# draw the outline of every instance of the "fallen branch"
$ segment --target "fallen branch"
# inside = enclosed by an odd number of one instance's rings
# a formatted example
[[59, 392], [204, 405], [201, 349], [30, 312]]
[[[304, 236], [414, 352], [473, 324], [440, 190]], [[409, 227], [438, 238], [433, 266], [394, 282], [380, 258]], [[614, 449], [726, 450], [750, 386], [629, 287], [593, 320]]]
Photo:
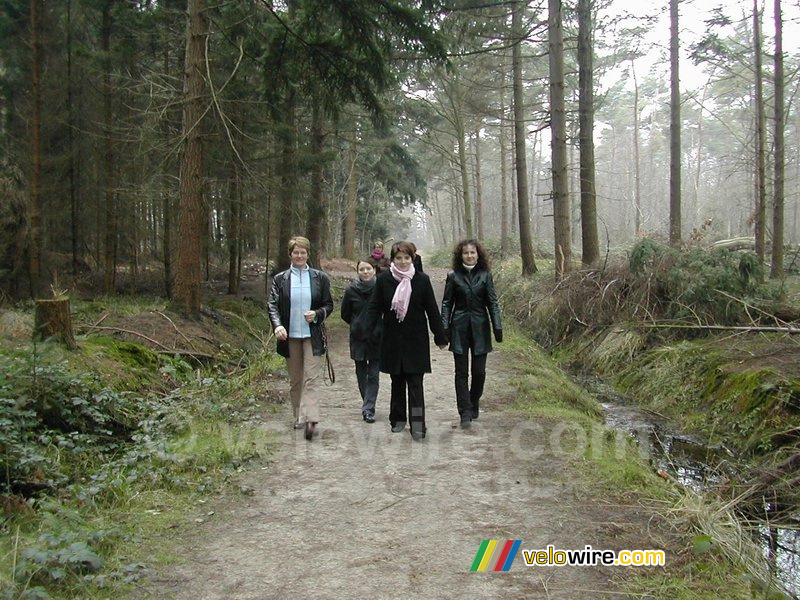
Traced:
[[800, 334], [800, 328], [788, 326], [784, 327], [774, 326], [736, 326], [692, 324], [643, 323], [642, 323], [638, 326], [649, 328], [663, 329], [685, 329], [708, 330], [723, 330], [753, 332], [774, 332], [790, 334]]
[[182, 332], [178, 328], [174, 322], [165, 314], [159, 311], [152, 311], [158, 314], [168, 321], [173, 327], [178, 334], [186, 341], [195, 352], [198, 352], [197, 349], [191, 340]]
[[[94, 328], [96, 328], [108, 317], [110, 313], [104, 313], [100, 318], [98, 321], [91, 325], [85, 326], [90, 330]], [[82, 327], [84, 327], [79, 325], [78, 328]]]

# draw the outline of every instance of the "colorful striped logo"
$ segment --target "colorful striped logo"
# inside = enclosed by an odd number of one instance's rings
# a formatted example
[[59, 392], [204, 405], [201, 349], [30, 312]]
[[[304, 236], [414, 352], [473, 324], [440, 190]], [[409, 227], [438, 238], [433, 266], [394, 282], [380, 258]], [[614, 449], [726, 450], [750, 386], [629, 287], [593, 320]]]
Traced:
[[470, 571], [509, 571], [517, 554], [522, 540], [483, 540], [475, 557], [471, 566]]

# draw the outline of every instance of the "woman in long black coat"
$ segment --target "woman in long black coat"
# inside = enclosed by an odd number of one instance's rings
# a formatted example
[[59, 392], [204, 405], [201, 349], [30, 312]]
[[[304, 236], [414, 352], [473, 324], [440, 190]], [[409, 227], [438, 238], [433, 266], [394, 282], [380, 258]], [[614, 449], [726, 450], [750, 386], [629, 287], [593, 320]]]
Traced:
[[413, 262], [415, 255], [413, 246], [408, 242], [398, 242], [392, 245], [390, 270], [379, 275], [368, 307], [369, 323], [375, 324], [382, 319], [383, 329], [381, 347], [381, 371], [390, 374], [392, 383], [391, 391], [390, 422], [393, 433], [402, 432], [410, 418], [411, 434], [414, 439], [423, 439], [426, 433], [423, 375], [431, 372], [429, 330], [433, 331], [435, 344], [444, 350], [447, 341], [439, 310], [429, 276], [414, 269]]
[[[447, 276], [441, 311], [443, 325], [448, 332], [455, 363], [455, 386], [458, 411], [462, 428], [470, 428], [472, 419], [478, 419], [480, 400], [484, 390], [487, 356], [492, 350], [491, 331], [498, 343], [503, 341], [500, 308], [486, 252], [476, 239], [460, 241], [455, 247], [452, 260], [452, 270]], [[471, 387], [468, 382], [470, 354], [472, 360]]]

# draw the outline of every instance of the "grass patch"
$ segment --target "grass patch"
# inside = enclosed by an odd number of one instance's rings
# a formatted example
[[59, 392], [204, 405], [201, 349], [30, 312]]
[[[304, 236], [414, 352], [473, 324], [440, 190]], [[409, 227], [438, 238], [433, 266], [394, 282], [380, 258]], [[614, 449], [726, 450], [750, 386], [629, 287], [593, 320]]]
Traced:
[[517, 400], [511, 409], [529, 419], [542, 419], [551, 422], [553, 430], [559, 433], [559, 450], [563, 451], [565, 445], [585, 476], [596, 492], [615, 495], [632, 491], [660, 498], [665, 495], [665, 483], [655, 475], [633, 439], [626, 434], [607, 429], [602, 423], [600, 406], [590, 393], [575, 383], [555, 362], [513, 326], [504, 328], [504, 349], [516, 355], [524, 366], [514, 382], [517, 388]]
[[626, 582], [626, 588], [634, 595], [645, 594], [649, 597], [669, 599], [724, 598], [772, 600], [791, 600], [788, 596], [778, 589], [763, 556], [762, 549], [728, 504], [688, 490], [679, 490], [666, 517], [688, 542], [686, 551], [661, 573], [633, 577]]

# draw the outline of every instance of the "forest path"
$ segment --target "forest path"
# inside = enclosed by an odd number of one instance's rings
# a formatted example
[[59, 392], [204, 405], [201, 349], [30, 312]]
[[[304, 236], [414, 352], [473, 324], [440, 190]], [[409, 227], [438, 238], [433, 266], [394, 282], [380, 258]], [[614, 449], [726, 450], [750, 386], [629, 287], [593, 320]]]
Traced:
[[[428, 438], [417, 443], [408, 433], [391, 433], [388, 421], [389, 376], [382, 375], [375, 425], [361, 420], [359, 397], [344, 326], [334, 331], [331, 352], [338, 379], [323, 399], [319, 436], [307, 443], [302, 432], [292, 430], [289, 406], [270, 416], [281, 433], [280, 446], [267, 467], [246, 472], [245, 480], [255, 493], [206, 505], [215, 514], [193, 530], [176, 530], [186, 560], [153, 577], [142, 593], [149, 598], [241, 600], [309, 596], [324, 599], [381, 598], [624, 598], [619, 581], [622, 567], [529, 567], [524, 564], [522, 549], [540, 549], [552, 544], [558, 549], [652, 548], [645, 535], [648, 515], [639, 507], [621, 506], [590, 497], [582, 487], [574, 457], [558, 451], [553, 436], [564, 428], [557, 422], [519, 420], [506, 406], [516, 393], [510, 382], [518, 367], [498, 343], [488, 361], [488, 378], [480, 418], [469, 431], [459, 429], [454, 396], [452, 354], [432, 346], [433, 372], [425, 377]], [[469, 572], [482, 539], [521, 539], [520, 551], [508, 573]], [[446, 271], [429, 269], [439, 299]]]

